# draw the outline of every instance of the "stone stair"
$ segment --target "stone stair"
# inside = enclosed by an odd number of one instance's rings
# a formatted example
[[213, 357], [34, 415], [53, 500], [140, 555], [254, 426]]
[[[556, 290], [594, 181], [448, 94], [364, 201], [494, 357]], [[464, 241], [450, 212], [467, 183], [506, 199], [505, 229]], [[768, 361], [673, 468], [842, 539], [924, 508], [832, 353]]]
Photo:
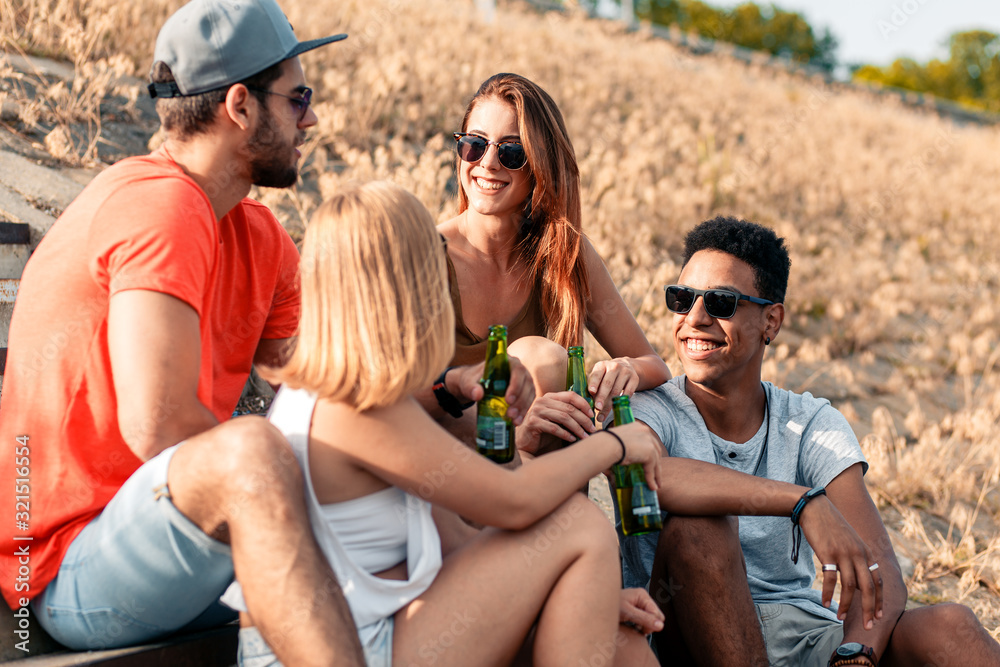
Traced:
[[17, 295], [19, 280], [30, 253], [30, 227], [27, 223], [0, 222], [0, 379], [3, 375], [6, 362], [8, 332], [14, 301]]
[[[14, 152], [0, 149], [0, 388], [2, 386], [5, 367], [9, 326], [22, 272], [32, 252], [60, 213], [82, 190], [84, 184], [72, 178], [63, 170], [50, 169]], [[79, 179], [85, 182], [89, 174]]]

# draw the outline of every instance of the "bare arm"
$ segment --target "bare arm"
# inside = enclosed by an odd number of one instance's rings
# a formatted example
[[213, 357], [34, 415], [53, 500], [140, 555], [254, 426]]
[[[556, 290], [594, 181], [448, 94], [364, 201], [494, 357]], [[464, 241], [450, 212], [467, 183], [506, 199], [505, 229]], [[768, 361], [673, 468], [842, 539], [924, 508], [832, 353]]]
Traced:
[[253, 360], [253, 364], [259, 369], [264, 368], [279, 368], [285, 364], [290, 354], [296, 338], [282, 338], [280, 339], [261, 339], [258, 344]]
[[613, 359], [596, 364], [591, 372], [589, 389], [595, 400], [595, 409], [600, 413], [599, 418], [603, 421], [612, 398], [623, 393], [630, 395], [635, 391], [653, 388], [670, 379], [670, 372], [664, 361], [652, 348], [631, 312], [624, 302], [602, 260], [588, 240], [584, 239], [581, 250], [587, 269], [591, 291], [590, 301], [587, 305], [587, 328]]
[[[341, 420], [338, 434], [313, 434], [314, 442], [329, 437], [329, 442], [359, 442], [363, 433], [364, 447], [338, 447], [359, 466], [388, 483], [478, 523], [509, 529], [523, 529], [551, 512], [599, 472], [608, 468], [621, 457], [621, 447], [615, 438], [606, 434], [596, 434], [577, 446], [534, 459], [531, 464], [511, 470], [500, 467], [470, 450], [436, 424], [415, 401], [404, 401], [388, 407], [353, 414], [350, 419]], [[615, 428], [628, 447], [625, 462], [639, 462], [645, 465], [650, 486], [655, 489], [660, 447], [657, 441], [635, 425]]]
[[904, 610], [907, 598], [907, 590], [890, 539], [879, 514], [865, 486], [860, 462], [840, 474], [827, 487], [828, 495], [850, 524], [854, 527], [871, 550], [871, 563], [878, 563], [879, 567], [876, 573], [882, 577], [884, 598], [883, 613], [870, 630], [866, 630], [859, 610], [851, 608], [844, 622], [845, 642], [859, 642], [874, 649], [877, 657], [883, 656], [897, 621]]
[[109, 303], [108, 339], [117, 406], [119, 428], [126, 443], [138, 458], [145, 461], [167, 448], [192, 436], [208, 430], [219, 422], [197, 396], [201, 358], [199, 316], [190, 305], [172, 296], [147, 290], [128, 290], [113, 295]]
[[[524, 365], [514, 357], [510, 357], [511, 371], [510, 382], [505, 397], [508, 403], [508, 414], [516, 425], [520, 424], [535, 398], [534, 382], [530, 373]], [[479, 381], [482, 377], [485, 365], [485, 361], [475, 365], [452, 367], [445, 376], [445, 388], [461, 403], [477, 401], [483, 396], [484, 391]], [[427, 413], [436, 419], [440, 419], [447, 414], [438, 403], [431, 387], [427, 387], [416, 393], [414, 397]]]
[[[659, 477], [661, 485], [658, 497], [662, 509], [678, 515], [709, 516], [789, 516], [798, 501], [809, 488], [794, 484], [761, 478], [702, 461], [664, 455], [661, 460]], [[829, 496], [819, 496], [808, 503], [802, 511], [800, 523], [804, 535], [822, 562], [837, 564], [842, 587], [839, 614], [842, 620], [850, 610], [865, 624], [873, 622], [881, 611], [881, 578], [867, 570], [872, 558], [866, 539], [862, 539]], [[822, 595], [823, 605], [830, 605], [838, 572], [826, 573]], [[862, 592], [862, 605], [852, 605], [855, 589]], [[648, 425], [638, 421], [654, 438], [659, 439]]]

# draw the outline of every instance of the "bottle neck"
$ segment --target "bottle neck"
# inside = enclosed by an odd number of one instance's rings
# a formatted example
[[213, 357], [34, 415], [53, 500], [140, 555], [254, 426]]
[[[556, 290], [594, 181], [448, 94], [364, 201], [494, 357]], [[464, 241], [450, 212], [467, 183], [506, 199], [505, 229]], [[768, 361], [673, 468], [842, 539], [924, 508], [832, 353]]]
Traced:
[[581, 394], [586, 396], [587, 382], [583, 359], [578, 357], [569, 357], [567, 377], [567, 389]]
[[614, 421], [614, 426], [622, 425], [634, 422], [634, 420], [630, 405], [613, 405]]
[[500, 355], [506, 355], [506, 348], [507, 346], [506, 339], [502, 337], [497, 337], [495, 338], [491, 336], [488, 341], [487, 350], [487, 359], [490, 359]]

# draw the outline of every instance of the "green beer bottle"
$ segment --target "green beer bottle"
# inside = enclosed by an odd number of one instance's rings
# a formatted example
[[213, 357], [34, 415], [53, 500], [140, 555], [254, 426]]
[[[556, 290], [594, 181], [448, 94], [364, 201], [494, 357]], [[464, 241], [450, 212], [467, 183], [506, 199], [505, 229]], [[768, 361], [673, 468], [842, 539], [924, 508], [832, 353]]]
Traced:
[[593, 398], [589, 394], [588, 385], [588, 380], [586, 374], [584, 360], [584, 351], [582, 346], [570, 346], [568, 350], [567, 381], [567, 390], [572, 391], [585, 399], [593, 412], [594, 404]]
[[[643, 465], [636, 463], [626, 465], [615, 465], [612, 469], [615, 481], [617, 505], [622, 524], [622, 530], [625, 535], [640, 535], [659, 530], [663, 527], [657, 495], [646, 485]], [[622, 395], [613, 398], [614, 425], [618, 426], [634, 422], [631, 410], [629, 396]]]
[[507, 352], [507, 331], [504, 325], [494, 325], [490, 327], [484, 374], [480, 381], [485, 391], [484, 396], [478, 403], [476, 446], [478, 452], [497, 463], [506, 463], [513, 459], [515, 447], [513, 423], [507, 416], [508, 405], [504, 397], [510, 382], [510, 364]]

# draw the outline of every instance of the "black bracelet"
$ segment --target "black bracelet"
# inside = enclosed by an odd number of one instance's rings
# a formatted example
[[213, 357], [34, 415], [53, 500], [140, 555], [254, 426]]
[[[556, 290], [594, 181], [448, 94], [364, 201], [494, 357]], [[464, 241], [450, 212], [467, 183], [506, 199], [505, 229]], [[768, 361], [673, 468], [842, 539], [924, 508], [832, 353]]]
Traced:
[[455, 367], [448, 367], [438, 378], [432, 387], [432, 389], [439, 406], [454, 418], [461, 418], [464, 410], [472, 406], [475, 402], [462, 403], [452, 394], [447, 390], [445, 379], [448, 372]]
[[818, 496], [827, 494], [824, 487], [816, 487], [803, 494], [794, 507], [791, 513], [792, 531], [792, 552], [791, 557], [793, 564], [797, 564], [802, 537], [802, 533], [800, 523], [801, 513], [809, 502]]
[[619, 465], [623, 462], [626, 455], [626, 448], [624, 443], [621, 437], [608, 428], [604, 432], [614, 437], [619, 443], [621, 447], [621, 456], [617, 462], [611, 465], [615, 466]]

